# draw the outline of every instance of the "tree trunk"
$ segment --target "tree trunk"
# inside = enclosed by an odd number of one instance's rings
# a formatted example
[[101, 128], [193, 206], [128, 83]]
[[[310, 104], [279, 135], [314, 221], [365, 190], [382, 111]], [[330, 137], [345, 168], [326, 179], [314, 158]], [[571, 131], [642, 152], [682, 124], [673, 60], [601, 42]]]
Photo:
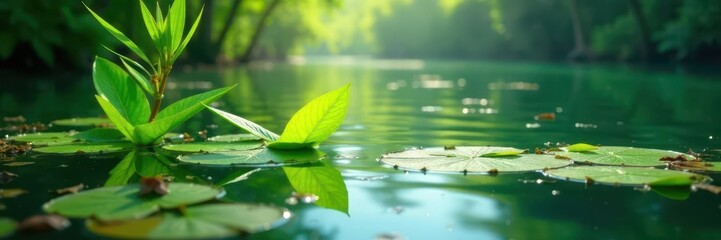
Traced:
[[573, 28], [574, 40], [574, 49], [567, 55], [567, 59], [574, 61], [584, 57], [586, 61], [590, 61], [592, 57], [591, 50], [588, 48], [584, 37], [582, 24], [578, 7], [577, 0], [569, 0], [568, 3]]
[[215, 42], [215, 46], [216, 45], [220, 48], [222, 48], [222, 46], [235, 18], [237, 14], [239, 7], [243, 1], [241, 0], [234, 0], [233, 4], [232, 4], [230, 12], [225, 22], [218, 38]]
[[256, 26], [249, 45], [248, 46], [239, 60], [240, 62], [245, 63], [249, 62], [251, 59], [251, 55], [255, 47], [256, 46], [264, 28], [266, 25], [267, 20], [272, 13], [280, 2], [282, 0], [273, 0], [266, 10], [264, 12]]
[[216, 54], [219, 50], [217, 46], [213, 44], [212, 37], [212, 28], [214, 8], [214, 0], [203, 0], [204, 9], [201, 21], [195, 36], [196, 37], [195, 41], [191, 41], [193, 47], [188, 47], [188, 52], [192, 61], [211, 64], [216, 62], [215, 61]]
[[630, 0], [628, 1], [631, 13], [633, 16], [635, 21], [641, 38], [640, 47], [641, 58], [644, 62], [649, 58], [652, 53], [652, 44], [650, 40], [650, 34], [649, 29], [642, 11], [641, 6], [639, 0]]

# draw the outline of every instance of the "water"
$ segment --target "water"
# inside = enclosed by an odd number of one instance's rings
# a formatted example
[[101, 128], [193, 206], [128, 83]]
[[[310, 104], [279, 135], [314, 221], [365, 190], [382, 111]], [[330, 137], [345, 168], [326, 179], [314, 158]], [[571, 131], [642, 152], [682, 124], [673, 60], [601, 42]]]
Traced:
[[[384, 153], [415, 147], [458, 145], [493, 145], [530, 149], [560, 142], [643, 147], [685, 151], [691, 148], [696, 151], [720, 149], [721, 127], [717, 124], [721, 118], [717, 103], [721, 102], [721, 83], [715, 75], [695, 75], [679, 69], [646, 69], [620, 66], [592, 66], [557, 64], [462, 62], [380, 61], [348, 59], [344, 61], [295, 61], [295, 65], [266, 63], [256, 64], [246, 69], [186, 70], [178, 66], [168, 98], [172, 100], [211, 88], [235, 84], [239, 85], [217, 103], [217, 107], [245, 117], [279, 133], [291, 115], [305, 103], [325, 92], [351, 82], [351, 103], [344, 125], [319, 149], [327, 154], [326, 161], [341, 171], [348, 190], [350, 215], [306, 204], [288, 205], [285, 201], [293, 192], [280, 168], [256, 172], [248, 180], [226, 186], [228, 200], [269, 203], [289, 208], [295, 216], [280, 228], [250, 236], [251, 239], [414, 239], [613, 239], [652, 238], [721, 239], [717, 217], [721, 212], [721, 200], [718, 195], [703, 191], [693, 192], [686, 201], [673, 200], [651, 191], [641, 191], [631, 187], [593, 186], [550, 179], [536, 173], [489, 176], [405, 172], [380, 165], [376, 159]], [[56, 196], [48, 191], [82, 182], [91, 187], [102, 186], [113, 166], [119, 162], [123, 153], [104, 158], [77, 156], [25, 156], [24, 160], [37, 162], [28, 166], [1, 168], [19, 174], [20, 178], [1, 187], [27, 189], [30, 193], [14, 198], [0, 200], [7, 207], [0, 214], [17, 219], [41, 212], [41, 204]], [[3, 82], [9, 88], [0, 89], [0, 116], [22, 115], [32, 122], [77, 116], [97, 116], [101, 113], [94, 100], [91, 79], [77, 81]], [[208, 128], [210, 135], [238, 133], [236, 128], [205, 110], [178, 130], [193, 133]], [[214, 182], [234, 172], [244, 172], [251, 169], [230, 169], [180, 165], [184, 169], [209, 182]], [[91, 236], [80, 221], [74, 221], [71, 229], [47, 237]], [[555, 121], [533, 119], [538, 113], [555, 113]]]

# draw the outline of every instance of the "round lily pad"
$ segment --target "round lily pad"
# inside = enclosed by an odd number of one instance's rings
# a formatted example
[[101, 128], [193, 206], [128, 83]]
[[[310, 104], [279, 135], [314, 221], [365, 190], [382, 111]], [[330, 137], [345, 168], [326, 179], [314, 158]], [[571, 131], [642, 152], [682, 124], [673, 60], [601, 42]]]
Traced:
[[42, 132], [38, 133], [35, 133], [19, 135], [8, 138], [13, 141], [24, 143], [30, 143], [36, 146], [50, 146], [55, 145], [68, 144], [78, 140], [72, 137], [72, 134], [67, 132]]
[[219, 152], [236, 151], [240, 151], [254, 149], [262, 147], [263, 143], [260, 141], [243, 141], [241, 142], [200, 142], [196, 143], [176, 144], [167, 145], [163, 147], [163, 149], [171, 151], [187, 153], [208, 152]]
[[638, 186], [642, 185], [661, 186], [688, 186], [694, 183], [702, 182], [710, 179], [706, 176], [687, 172], [640, 167], [606, 166], [579, 166], [549, 170], [545, 171], [545, 174], [551, 177], [573, 181], [585, 182], [588, 184], [598, 183], [616, 185], [625, 185]]
[[15, 231], [17, 224], [16, 222], [11, 219], [7, 218], [0, 218], [0, 238], [2, 238], [6, 237], [10, 235]]
[[507, 153], [518, 152], [517, 149], [505, 147], [484, 147], [467, 146], [463, 147], [437, 147], [422, 149], [418, 149], [386, 154], [381, 157], [379, 161], [385, 164], [399, 168], [411, 170], [442, 172], [467, 173], [482, 173], [521, 172], [557, 168], [569, 165], [571, 162], [567, 160], [557, 159], [552, 155], [534, 154], [516, 154], [512, 155]]
[[228, 152], [208, 153], [203, 153], [180, 156], [178, 160], [182, 162], [205, 165], [220, 166], [244, 166], [253, 167], [274, 166], [300, 164], [317, 161], [324, 157], [324, 153], [314, 149], [292, 150], [276, 150], [265, 148], [258, 148], [249, 150]]
[[69, 217], [87, 218], [92, 216], [102, 221], [106, 221], [136, 219], [145, 217], [157, 211], [162, 208], [166, 209], [173, 208], [183, 205], [188, 205], [214, 199], [223, 193], [222, 189], [201, 185], [182, 183], [172, 183], [168, 185], [168, 194], [160, 196], [156, 195], [146, 196], [139, 196], [140, 184], [132, 184], [123, 186], [107, 187], [99, 188], [57, 198], [43, 205], [44, 210], [49, 213], [54, 213]]
[[52, 121], [52, 124], [60, 126], [79, 127], [103, 126], [112, 126], [112, 122], [109, 119], [105, 118], [72, 118], [70, 119], [63, 119]]
[[291, 216], [290, 212], [274, 207], [269, 206], [233, 203], [235, 204], [208, 204], [189, 207], [183, 212], [166, 212], [144, 219], [134, 220], [117, 223], [105, 223], [89, 220], [87, 225], [89, 230], [94, 233], [106, 237], [131, 239], [177, 239], [220, 238], [238, 236], [244, 232], [250, 233], [268, 230], [281, 224]]
[[243, 141], [256, 140], [260, 140], [262, 139], [252, 134], [230, 134], [228, 135], [220, 135], [208, 138], [207, 140], [209, 141], [216, 142], [230, 142]]
[[568, 152], [556, 153], [558, 155], [570, 158], [575, 162], [582, 162], [607, 165], [632, 166], [662, 166], [666, 164], [666, 162], [660, 159], [667, 157], [673, 158], [681, 155], [688, 160], [694, 159], [694, 157], [690, 155], [672, 151], [664, 150], [640, 148], [612, 146], [603, 146], [594, 151], [572, 152]]
[[123, 141], [125, 142], [88, 142], [59, 145], [50, 146], [39, 148], [34, 148], [33, 151], [42, 153], [63, 154], [77, 154], [96, 153], [100, 153], [119, 152], [131, 150], [135, 147], [132, 143]]

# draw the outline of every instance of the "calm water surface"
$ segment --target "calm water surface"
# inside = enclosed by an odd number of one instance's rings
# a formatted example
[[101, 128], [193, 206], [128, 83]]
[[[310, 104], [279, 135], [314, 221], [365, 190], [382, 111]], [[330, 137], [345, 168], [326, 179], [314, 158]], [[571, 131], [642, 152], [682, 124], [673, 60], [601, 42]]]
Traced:
[[[538, 173], [506, 174], [495, 176], [404, 172], [380, 165], [376, 159], [384, 153], [418, 147], [453, 145], [490, 145], [532, 149], [556, 142], [632, 146], [685, 151], [690, 148], [696, 151], [721, 149], [721, 114], [718, 109], [721, 98], [721, 78], [711, 75], [697, 76], [678, 69], [654, 71], [623, 67], [457, 62], [377, 61], [311, 61], [296, 65], [263, 63], [247, 69], [177, 70], [168, 98], [172, 100], [211, 88], [239, 84], [217, 104], [218, 108], [246, 117], [278, 133], [297, 109], [318, 95], [351, 81], [351, 103], [344, 125], [319, 149], [327, 154], [326, 161], [341, 171], [348, 189], [349, 214], [308, 205], [288, 206], [284, 200], [293, 192], [281, 169], [259, 171], [245, 181], [226, 186], [228, 200], [270, 203], [291, 209], [296, 215], [280, 228], [250, 236], [251, 239], [375, 239], [394, 236], [404, 239], [631, 239], [646, 238], [721, 239], [721, 197], [707, 192], [693, 192], [687, 200], [673, 200], [651, 191], [641, 191], [632, 187], [594, 186], [562, 181], [550, 181], [536, 185], [535, 179], [551, 180]], [[54, 197], [48, 190], [70, 186], [82, 182], [91, 187], [103, 186], [109, 172], [124, 154], [119, 154], [107, 157], [25, 156], [35, 165], [0, 168], [17, 173], [20, 177], [2, 188], [25, 188], [31, 192], [16, 198], [0, 200], [7, 207], [0, 214], [17, 219], [41, 212], [41, 204]], [[92, 82], [89, 77], [79, 80], [38, 81], [29, 84], [20, 79], [4, 79], [0, 97], [0, 116], [22, 115], [32, 122], [79, 116], [97, 116], [101, 113], [94, 100]], [[207, 128], [211, 134], [240, 133], [236, 128], [205, 110], [178, 130], [192, 133]], [[229, 174], [251, 170], [178, 165], [183, 169], [212, 183]], [[48, 237], [91, 236], [80, 221], [74, 221], [71, 229]], [[534, 115], [554, 111], [556, 121], [536, 121]], [[718, 186], [721, 175], [711, 175]]]

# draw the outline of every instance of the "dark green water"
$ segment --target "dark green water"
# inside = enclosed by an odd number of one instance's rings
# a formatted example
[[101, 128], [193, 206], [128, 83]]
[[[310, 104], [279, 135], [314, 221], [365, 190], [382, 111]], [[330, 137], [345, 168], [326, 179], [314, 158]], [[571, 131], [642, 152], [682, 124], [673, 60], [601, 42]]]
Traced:
[[[692, 192], [687, 200], [671, 200], [651, 191], [640, 191], [630, 187], [594, 186], [562, 181], [536, 185], [535, 179], [549, 179], [538, 173], [485, 176], [408, 173], [383, 166], [375, 160], [384, 153], [414, 147], [454, 145], [489, 145], [525, 148], [542, 147], [546, 142], [586, 143], [643, 147], [685, 151], [690, 148], [699, 151], [721, 149], [721, 114], [718, 109], [721, 98], [721, 79], [713, 75], [696, 76], [679, 69], [642, 70], [629, 67], [620, 67], [462, 62], [376, 61], [337, 61], [333, 64], [320, 61], [302, 65], [258, 64], [249, 69], [183, 71], [178, 66], [168, 98], [172, 100], [197, 92], [237, 83], [237, 87], [219, 102], [219, 108], [245, 117], [279, 133], [294, 112], [311, 99], [327, 91], [352, 81], [350, 108], [343, 126], [319, 149], [327, 154], [326, 161], [341, 171], [348, 189], [350, 215], [310, 205], [288, 206], [284, 200], [293, 192], [281, 169], [273, 169], [254, 173], [248, 180], [226, 186], [227, 200], [268, 203], [289, 208], [296, 215], [280, 228], [250, 236], [254, 239], [371, 239], [395, 234], [407, 239], [721, 239], [721, 196], [702, 191]], [[102, 186], [111, 170], [124, 154], [109, 157], [47, 156], [29, 155], [22, 159], [37, 162], [28, 166], [0, 168], [19, 174], [19, 178], [1, 188], [26, 188], [30, 193], [14, 198], [0, 200], [7, 208], [0, 215], [19, 219], [42, 212], [41, 205], [54, 197], [48, 190], [70, 186], [81, 182], [92, 187]], [[0, 116], [24, 115], [31, 122], [79, 116], [97, 116], [102, 113], [93, 98], [94, 91], [89, 77], [78, 81], [59, 80], [27, 83], [22, 79], [4, 79], [0, 97]], [[206, 110], [187, 123], [178, 132], [209, 129], [212, 134], [239, 133], [236, 129]], [[228, 169], [180, 165], [178, 167], [212, 183], [234, 172], [243, 172], [251, 169]], [[52, 238], [77, 236], [90, 237], [81, 221], [74, 221], [71, 228], [61, 233], [35, 236]], [[556, 121], [536, 121], [533, 116], [543, 112], [556, 112]]]

